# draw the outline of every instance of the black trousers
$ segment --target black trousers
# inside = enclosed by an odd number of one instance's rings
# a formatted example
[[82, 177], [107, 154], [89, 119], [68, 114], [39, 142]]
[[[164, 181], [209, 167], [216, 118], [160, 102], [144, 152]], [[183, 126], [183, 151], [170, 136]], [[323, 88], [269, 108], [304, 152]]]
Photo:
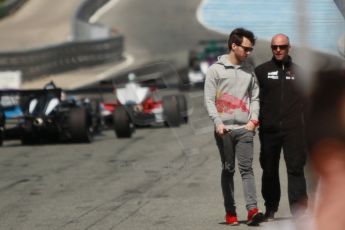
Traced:
[[288, 197], [291, 213], [294, 214], [298, 208], [305, 206], [307, 202], [306, 183], [304, 172], [304, 168], [306, 161], [307, 151], [303, 129], [296, 129], [287, 131], [271, 132], [260, 131], [259, 135], [261, 146], [260, 159], [260, 163], [263, 170], [262, 179], [262, 195], [265, 201], [266, 209], [276, 212], [278, 209], [281, 193], [279, 174], [279, 168], [280, 154], [282, 149], [286, 165], [288, 178]]

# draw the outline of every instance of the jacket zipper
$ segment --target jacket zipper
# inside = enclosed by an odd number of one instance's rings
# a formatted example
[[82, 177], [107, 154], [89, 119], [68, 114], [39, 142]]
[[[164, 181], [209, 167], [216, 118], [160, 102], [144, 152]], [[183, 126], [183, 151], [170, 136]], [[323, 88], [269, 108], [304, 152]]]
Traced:
[[280, 110], [279, 119], [280, 131], [282, 128], [282, 121], [281, 117], [283, 104], [284, 96], [284, 77], [286, 76], [283, 76], [285, 72], [285, 67], [283, 63], [282, 66], [282, 76], [280, 80], [281, 80], [281, 95]]

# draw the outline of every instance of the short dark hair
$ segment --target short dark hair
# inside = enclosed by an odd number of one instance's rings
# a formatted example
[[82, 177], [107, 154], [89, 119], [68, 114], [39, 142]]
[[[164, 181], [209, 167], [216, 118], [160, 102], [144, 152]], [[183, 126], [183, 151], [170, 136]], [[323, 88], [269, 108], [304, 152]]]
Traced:
[[231, 47], [232, 43], [238, 44], [238, 45], [242, 44], [243, 38], [244, 37], [246, 37], [252, 44], [254, 47], [256, 39], [253, 33], [253, 32], [250, 31], [243, 28], [236, 28], [230, 33], [228, 41], [228, 45], [229, 51], [231, 51]]

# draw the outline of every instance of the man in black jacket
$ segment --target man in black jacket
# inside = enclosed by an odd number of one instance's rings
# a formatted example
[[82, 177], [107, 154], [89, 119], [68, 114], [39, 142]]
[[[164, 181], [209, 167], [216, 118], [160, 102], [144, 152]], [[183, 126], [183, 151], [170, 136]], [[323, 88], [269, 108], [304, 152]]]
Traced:
[[296, 215], [298, 210], [306, 208], [307, 199], [306, 184], [304, 173], [307, 151], [305, 140], [304, 112], [305, 100], [299, 81], [303, 81], [299, 68], [292, 60], [289, 54], [291, 48], [288, 36], [282, 34], [278, 34], [272, 37], [271, 46], [273, 56], [271, 60], [262, 64], [255, 69], [255, 73], [258, 79], [260, 87], [260, 94], [259, 135], [261, 146], [260, 159], [260, 163], [263, 170], [262, 181], [262, 194], [265, 201], [266, 212], [265, 216], [268, 221], [274, 219], [274, 214], [278, 209], [281, 194], [279, 176], [279, 164], [281, 149], [283, 149], [283, 154], [287, 168], [288, 180], [288, 196], [291, 214]]

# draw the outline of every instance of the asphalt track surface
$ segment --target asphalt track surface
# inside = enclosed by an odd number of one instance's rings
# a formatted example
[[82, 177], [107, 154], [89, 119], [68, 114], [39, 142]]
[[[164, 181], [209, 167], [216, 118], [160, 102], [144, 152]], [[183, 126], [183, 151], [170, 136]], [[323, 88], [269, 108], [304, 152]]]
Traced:
[[[116, 139], [112, 131], [105, 131], [91, 144], [56, 144], [30, 147], [22, 146], [16, 141], [6, 142], [0, 153], [0, 196], [1, 200], [0, 215], [0, 229], [172, 229], [224, 229], [228, 228], [223, 221], [224, 214], [220, 186], [220, 166], [218, 153], [211, 132], [212, 127], [207, 118], [200, 99], [201, 93], [197, 91], [189, 94], [189, 104], [193, 106], [189, 123], [177, 128], [167, 128], [163, 126], [138, 129], [132, 139]], [[236, 188], [235, 193], [241, 225], [235, 229], [248, 229], [244, 223], [246, 217], [240, 177], [237, 172], [235, 179]], [[286, 193], [283, 192], [281, 207], [278, 213], [278, 224], [289, 221]], [[260, 188], [258, 157], [258, 143], [256, 138], [254, 167], [258, 192]], [[281, 187], [286, 188], [286, 176], [282, 168]], [[262, 199], [258, 193], [260, 207], [262, 207]]]
[[[5, 142], [0, 154], [0, 229], [72, 230], [79, 229], [109, 230], [114, 229], [143, 229], [152, 230], [198, 229], [202, 230], [217, 229], [228, 229], [223, 220], [224, 214], [220, 183], [220, 165], [218, 152], [213, 138], [212, 127], [203, 106], [201, 89], [185, 92], [190, 109], [190, 122], [178, 128], [168, 128], [161, 126], [138, 129], [132, 139], [116, 139], [113, 132], [109, 130], [96, 137], [93, 144], [56, 144], [37, 146], [21, 146], [18, 141]], [[155, 62], [161, 56], [174, 54], [178, 56], [197, 43], [200, 38], [223, 37], [218, 34], [206, 30], [195, 20], [195, 10], [200, 2], [196, 0], [184, 1], [157, 1], [151, 0], [141, 1], [128, 0], [120, 1], [102, 18], [101, 22], [118, 28], [126, 37], [126, 51], [135, 58], [135, 62], [144, 65], [144, 60]], [[285, 167], [282, 163], [281, 170], [282, 200], [275, 224], [290, 222], [286, 193], [286, 180]], [[249, 229], [244, 223], [246, 217], [240, 176], [237, 171], [235, 179], [236, 188], [235, 193], [239, 218], [242, 224], [234, 229]], [[259, 207], [263, 209], [263, 202], [260, 193], [260, 178], [261, 170], [258, 162], [259, 146], [256, 137], [254, 168], [256, 178]], [[269, 57], [269, 53], [256, 51], [257, 63]], [[267, 44], [259, 42], [258, 49], [266, 50]]]

